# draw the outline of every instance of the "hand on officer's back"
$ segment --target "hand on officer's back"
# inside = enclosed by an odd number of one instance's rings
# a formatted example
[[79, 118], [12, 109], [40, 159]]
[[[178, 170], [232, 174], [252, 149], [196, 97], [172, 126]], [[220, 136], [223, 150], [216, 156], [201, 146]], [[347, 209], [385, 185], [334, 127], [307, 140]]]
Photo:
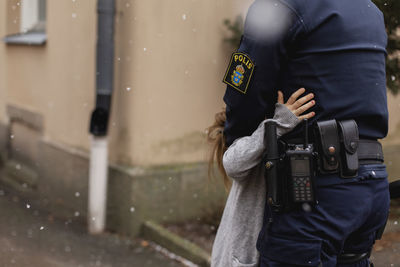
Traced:
[[282, 92], [278, 90], [278, 98], [277, 102], [280, 104], [284, 104], [293, 114], [297, 116], [297, 118], [301, 121], [305, 119], [309, 119], [315, 116], [315, 112], [310, 112], [306, 114], [302, 115], [302, 114], [315, 105], [315, 100], [311, 100], [314, 98], [314, 94], [310, 93], [299, 99], [297, 98], [307, 91], [303, 88], [301, 88], [292, 94], [286, 103], [284, 103], [284, 97]]

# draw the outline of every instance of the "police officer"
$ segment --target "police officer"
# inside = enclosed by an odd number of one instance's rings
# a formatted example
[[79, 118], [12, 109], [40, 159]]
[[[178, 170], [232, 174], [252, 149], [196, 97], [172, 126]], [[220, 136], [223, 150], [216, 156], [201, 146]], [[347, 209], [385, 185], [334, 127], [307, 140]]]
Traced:
[[[387, 219], [389, 204], [389, 197], [387, 175], [380, 150], [376, 148], [376, 140], [386, 137], [388, 126], [388, 117], [385, 72], [385, 64], [387, 37], [381, 11], [369, 0], [255, 0], [247, 14], [244, 33], [238, 50], [232, 57], [224, 79], [228, 85], [224, 97], [227, 119], [224, 130], [228, 147], [236, 138], [251, 134], [266, 116], [272, 117], [278, 89], [288, 97], [298, 88], [303, 87], [314, 94], [317, 103], [314, 109], [316, 116], [308, 123], [333, 119], [338, 121], [352, 119], [357, 122], [360, 141], [375, 143], [372, 154], [379, 155], [368, 160], [360, 161], [357, 175], [346, 179], [337, 174], [319, 174], [316, 178], [316, 201], [311, 211], [299, 210], [283, 213], [274, 213], [267, 204], [265, 211], [263, 227], [256, 246], [261, 255], [261, 266], [370, 266], [369, 255], [372, 247]], [[297, 128], [283, 139], [292, 140], [302, 136], [302, 127]]]

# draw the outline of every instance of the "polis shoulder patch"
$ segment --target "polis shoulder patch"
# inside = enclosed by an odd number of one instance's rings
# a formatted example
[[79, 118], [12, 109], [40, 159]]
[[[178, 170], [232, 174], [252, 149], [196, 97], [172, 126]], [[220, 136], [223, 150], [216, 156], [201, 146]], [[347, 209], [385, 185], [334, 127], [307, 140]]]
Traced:
[[248, 55], [238, 52], [233, 53], [231, 58], [230, 63], [224, 77], [223, 82], [228, 85], [229, 85], [244, 94], [246, 94], [249, 85], [254, 71], [255, 65], [252, 61]]

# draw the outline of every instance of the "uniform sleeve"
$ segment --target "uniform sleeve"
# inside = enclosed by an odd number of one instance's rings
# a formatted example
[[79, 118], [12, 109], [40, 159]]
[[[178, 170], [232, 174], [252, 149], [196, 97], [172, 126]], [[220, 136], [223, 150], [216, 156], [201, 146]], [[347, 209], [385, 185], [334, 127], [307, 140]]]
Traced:
[[261, 122], [256, 130], [249, 136], [242, 137], [235, 140], [231, 146], [225, 151], [223, 158], [223, 166], [228, 176], [235, 180], [239, 181], [247, 177], [250, 171], [261, 162], [263, 154], [265, 150], [264, 138], [265, 126], [266, 121], [274, 120], [277, 124], [277, 135], [281, 136], [295, 128], [300, 121], [284, 104], [276, 104], [275, 114], [273, 119], [267, 119]]
[[235, 139], [245, 136], [249, 136], [266, 117], [272, 117], [274, 109], [274, 104], [277, 97], [277, 90], [279, 87], [279, 78], [281, 74], [281, 70], [287, 59], [288, 55], [288, 47], [291, 41], [294, 37], [301, 29], [302, 23], [294, 11], [279, 1], [267, 0], [256, 0], [249, 9], [246, 19], [244, 34], [238, 51], [247, 55], [255, 63], [254, 73], [245, 94], [228, 85], [223, 99], [226, 105], [226, 113], [227, 119], [225, 123], [224, 132], [227, 146], [231, 145]]

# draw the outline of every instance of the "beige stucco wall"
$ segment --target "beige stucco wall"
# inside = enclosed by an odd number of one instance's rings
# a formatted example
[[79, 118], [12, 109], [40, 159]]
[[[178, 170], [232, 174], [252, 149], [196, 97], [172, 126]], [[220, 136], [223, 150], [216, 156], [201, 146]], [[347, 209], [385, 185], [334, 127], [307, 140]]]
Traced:
[[[213, 120], [213, 115], [223, 107], [222, 97], [225, 88], [221, 81], [231, 49], [221, 41], [226, 34], [222, 21], [226, 18], [233, 18], [240, 13], [244, 14], [252, 0], [200, 0], [148, 1], [117, 0], [115, 71], [115, 85], [109, 129], [110, 157], [112, 162], [130, 165], [148, 165], [204, 161], [207, 149], [204, 140], [204, 130]], [[44, 138], [51, 142], [77, 148], [87, 152], [90, 147], [88, 128], [90, 115], [95, 102], [96, 0], [47, 1], [47, 27], [48, 43], [41, 47], [7, 45], [0, 43], [0, 119], [7, 124], [5, 108], [8, 103], [42, 114], [44, 118]], [[0, 14], [3, 20], [0, 24], [0, 37], [13, 32], [18, 28], [18, 8], [11, 8], [17, 1], [8, 1], [0, 1]], [[396, 115], [399, 110], [399, 98], [389, 97], [390, 117], [390, 136], [397, 136], [400, 120]]]
[[[88, 148], [87, 123], [90, 106], [93, 106], [94, 84], [94, 68], [95, 18], [95, 0], [91, 1], [47, 1], [48, 10], [47, 15], [48, 22], [47, 27], [48, 41], [46, 45], [41, 47], [8, 45], [6, 49], [6, 65], [8, 74], [7, 87], [8, 97], [6, 102], [42, 114], [45, 122], [45, 138], [53, 141], [84, 148]], [[75, 17], [71, 15], [78, 10], [83, 13]]]
[[[6, 119], [5, 109], [6, 97], [6, 80], [7, 76], [5, 72], [6, 71], [5, 64], [5, 46], [2, 42], [0, 45], [0, 121], [4, 123], [5, 123]], [[1, 18], [5, 18], [6, 10], [6, 1], [0, 1], [0, 16]], [[6, 29], [7, 25], [3, 22], [4, 23], [0, 23], [0, 37], [5, 36], [6, 34]]]
[[400, 94], [394, 95], [390, 93], [388, 93], [388, 97], [389, 119], [389, 128], [388, 137], [383, 140], [383, 144], [386, 145], [400, 145], [400, 115], [399, 117], [400, 111]]
[[130, 153], [121, 156], [125, 161], [141, 164], [158, 164], [176, 162], [186, 162], [204, 160], [204, 129], [213, 121], [213, 114], [223, 108], [222, 97], [225, 88], [221, 82], [226, 63], [230, 53], [229, 47], [223, 45], [223, 19], [234, 17], [239, 9], [246, 10], [246, 4], [238, 1], [159, 1], [152, 0], [120, 2], [117, 23], [117, 59], [117, 87], [118, 107], [114, 106], [113, 120], [122, 130], [119, 137], [112, 139], [112, 147], [129, 147], [128, 151], [121, 149], [114, 150], [115, 153], [126, 151]]
[[[118, 0], [116, 31], [115, 87], [110, 125], [110, 158], [112, 162], [134, 165], [147, 165], [202, 161], [205, 156], [205, 150], [203, 131], [212, 122], [214, 113], [221, 109], [224, 87], [221, 80], [230, 51], [222, 42], [224, 31], [222, 21], [246, 10], [250, 2], [224, 0], [190, 1], [179, 0], [171, 1], [136, 1]], [[19, 46], [2, 44], [0, 52], [5, 61], [3, 74], [8, 76], [1, 94], [6, 94], [1, 103], [0, 114], [7, 103], [44, 115], [44, 138], [51, 142], [65, 145], [88, 151], [90, 147], [88, 129], [90, 114], [94, 106], [95, 70], [96, 0], [74, 1], [64, 0], [60, 1], [47, 1], [47, 25], [48, 43], [41, 47]], [[3, 14], [11, 9], [2, 1], [0, 9]], [[2, 22], [10, 28], [10, 19]], [[14, 19], [19, 19], [16, 12]]]

